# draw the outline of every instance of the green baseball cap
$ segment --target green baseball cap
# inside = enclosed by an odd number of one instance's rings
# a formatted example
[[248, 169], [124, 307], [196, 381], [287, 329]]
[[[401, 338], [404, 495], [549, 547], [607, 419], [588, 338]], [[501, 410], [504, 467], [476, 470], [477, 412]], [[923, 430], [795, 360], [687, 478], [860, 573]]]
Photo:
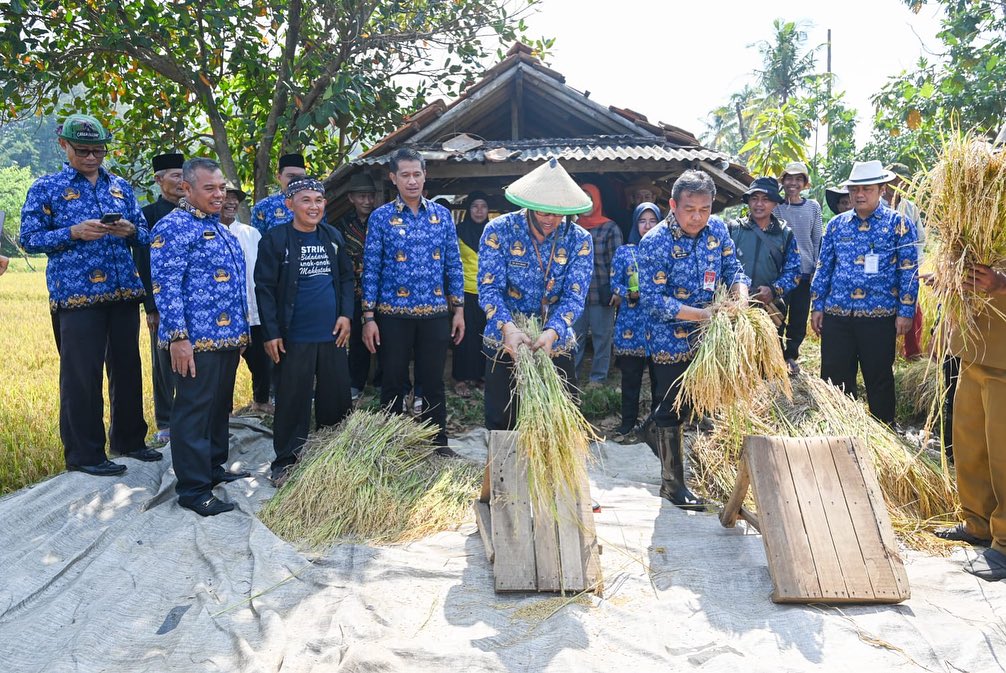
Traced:
[[58, 137], [81, 144], [88, 145], [106, 144], [112, 140], [112, 136], [95, 117], [83, 114], [71, 114], [64, 121], [58, 133]]

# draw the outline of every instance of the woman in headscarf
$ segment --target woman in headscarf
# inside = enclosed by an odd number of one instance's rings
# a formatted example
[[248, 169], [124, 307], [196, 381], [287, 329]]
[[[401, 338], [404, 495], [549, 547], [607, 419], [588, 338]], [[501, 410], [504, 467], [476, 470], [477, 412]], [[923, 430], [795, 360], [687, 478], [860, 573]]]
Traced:
[[486, 317], [478, 302], [478, 254], [479, 244], [489, 213], [488, 195], [480, 191], [472, 191], [464, 202], [465, 214], [457, 229], [459, 245], [464, 272], [464, 314], [466, 329], [461, 343], [454, 347], [453, 355], [452, 374], [455, 381], [455, 392], [462, 397], [470, 396], [470, 385], [482, 386], [486, 363], [483, 351], [482, 335], [486, 322]]
[[610, 363], [615, 310], [613, 305], [610, 278], [612, 260], [616, 250], [623, 243], [622, 234], [617, 224], [604, 215], [600, 190], [594, 184], [584, 184], [580, 187], [590, 196], [593, 206], [589, 213], [578, 218], [576, 223], [591, 233], [594, 255], [594, 265], [585, 308], [579, 319], [574, 325], [577, 341], [575, 364], [577, 373], [584, 358], [587, 334], [590, 333], [593, 347], [593, 358], [589, 379], [590, 383], [599, 384], [607, 378]]
[[646, 327], [645, 315], [639, 304], [638, 264], [636, 258], [636, 245], [646, 233], [661, 220], [660, 209], [652, 202], [642, 202], [634, 210], [628, 244], [619, 246], [611, 263], [611, 281], [612, 303], [617, 309], [614, 334], [614, 350], [621, 373], [622, 404], [621, 409], [621, 424], [615, 433], [623, 437], [633, 432], [638, 418], [639, 400], [643, 371], [649, 364], [652, 401], [655, 382], [652, 364], [648, 362], [645, 337]]

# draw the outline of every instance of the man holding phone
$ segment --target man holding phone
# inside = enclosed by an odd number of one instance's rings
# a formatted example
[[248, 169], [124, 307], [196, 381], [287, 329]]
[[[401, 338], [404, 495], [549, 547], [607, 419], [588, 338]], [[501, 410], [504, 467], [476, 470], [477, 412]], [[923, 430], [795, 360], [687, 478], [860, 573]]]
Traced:
[[51, 306], [59, 332], [60, 368], [60, 431], [67, 469], [104, 477], [122, 474], [127, 466], [109, 461], [105, 453], [102, 383], [103, 371], [107, 366], [111, 407], [109, 446], [111, 453], [144, 461], [160, 461], [161, 454], [145, 446], [147, 426], [143, 419], [138, 304], [145, 294], [128, 245], [149, 243], [148, 227], [128, 182], [101, 167], [111, 136], [96, 118], [86, 115], [72, 114], [58, 130], [60, 147], [66, 152], [67, 162], [60, 172], [39, 178], [29, 189], [21, 217], [20, 245], [29, 253], [46, 253], [49, 259], [46, 271]]

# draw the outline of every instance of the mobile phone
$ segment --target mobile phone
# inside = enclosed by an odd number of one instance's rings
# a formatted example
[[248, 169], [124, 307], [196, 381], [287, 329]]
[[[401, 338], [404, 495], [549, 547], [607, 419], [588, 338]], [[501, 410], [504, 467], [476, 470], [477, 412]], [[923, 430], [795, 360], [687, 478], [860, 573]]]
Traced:
[[102, 216], [100, 220], [101, 224], [107, 224], [105, 225], [114, 224], [122, 218], [122, 213], [107, 213]]

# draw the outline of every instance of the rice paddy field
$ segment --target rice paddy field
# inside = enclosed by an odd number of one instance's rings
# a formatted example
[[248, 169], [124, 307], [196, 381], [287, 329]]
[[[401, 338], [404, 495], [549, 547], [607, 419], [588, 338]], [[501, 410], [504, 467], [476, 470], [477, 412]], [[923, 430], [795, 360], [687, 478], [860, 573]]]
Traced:
[[[52, 332], [44, 270], [46, 260], [33, 258], [34, 272], [28, 270], [23, 259], [12, 259], [9, 270], [0, 279], [0, 409], [0, 496], [63, 471], [64, 463], [58, 428], [58, 387], [59, 363]], [[140, 331], [140, 352], [143, 363], [144, 409], [151, 436], [155, 430], [150, 375], [150, 338], [144, 322]], [[251, 398], [251, 383], [247, 368], [242, 364], [239, 368], [235, 397], [236, 406], [244, 406]], [[105, 402], [107, 424], [108, 409], [106, 381]], [[145, 320], [140, 308], [140, 319]]]

